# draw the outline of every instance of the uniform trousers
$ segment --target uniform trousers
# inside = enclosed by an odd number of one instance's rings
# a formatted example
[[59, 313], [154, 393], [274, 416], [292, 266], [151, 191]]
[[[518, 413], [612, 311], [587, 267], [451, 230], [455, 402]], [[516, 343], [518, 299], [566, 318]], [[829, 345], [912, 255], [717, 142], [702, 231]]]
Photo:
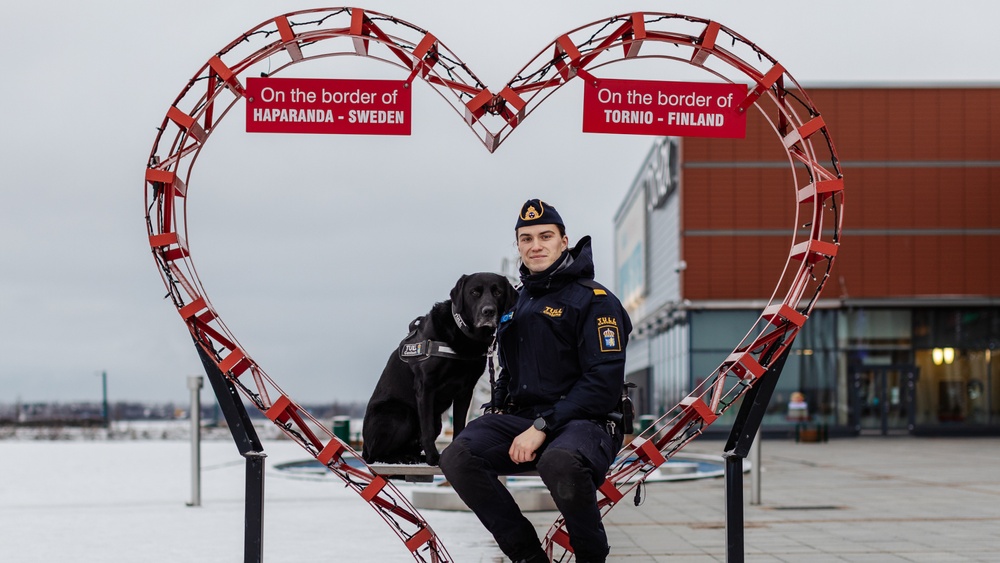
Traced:
[[563, 517], [577, 561], [604, 561], [609, 551], [606, 534], [597, 505], [596, 490], [601, 483], [621, 444], [621, 438], [610, 435], [603, 424], [589, 420], [573, 420], [561, 427], [548, 432], [548, 437], [533, 461], [519, 464], [512, 461], [508, 452], [513, 439], [532, 425], [533, 419], [507, 414], [489, 414], [473, 420], [467, 426], [442, 453], [440, 466], [445, 476], [459, 496], [493, 535], [502, 551], [514, 561], [527, 557], [540, 551], [540, 541], [530, 521], [524, 517], [512, 496], [497, 476], [536, 470], [547, 487]]

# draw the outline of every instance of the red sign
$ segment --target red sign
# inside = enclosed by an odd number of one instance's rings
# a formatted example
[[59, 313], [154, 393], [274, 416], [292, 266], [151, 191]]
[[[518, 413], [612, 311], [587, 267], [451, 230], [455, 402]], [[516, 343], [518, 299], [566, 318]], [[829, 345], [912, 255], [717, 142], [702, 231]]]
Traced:
[[729, 138], [744, 138], [746, 134], [746, 113], [737, 113], [736, 108], [747, 95], [747, 86], [739, 84], [648, 81], [613, 79], [598, 79], [593, 83], [586, 84], [584, 93], [583, 132], [599, 133]]
[[246, 88], [246, 131], [265, 133], [366, 134], [371, 135], [411, 135], [411, 93], [408, 84], [402, 81], [333, 79], [276, 78], [248, 78]]

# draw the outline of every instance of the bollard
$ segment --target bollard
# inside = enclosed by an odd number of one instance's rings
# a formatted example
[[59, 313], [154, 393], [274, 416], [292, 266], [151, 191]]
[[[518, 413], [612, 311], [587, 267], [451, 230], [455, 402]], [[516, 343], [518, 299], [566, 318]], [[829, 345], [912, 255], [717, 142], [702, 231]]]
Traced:
[[191, 405], [190, 409], [191, 431], [191, 501], [187, 506], [200, 506], [200, 440], [201, 436], [200, 429], [200, 391], [203, 385], [203, 378], [199, 376], [188, 376], [187, 385], [191, 393]]
[[333, 418], [332, 429], [335, 436], [345, 443], [350, 444], [350, 417], [346, 416], [337, 416]]
[[640, 415], [638, 418], [638, 429], [637, 433], [641, 433], [648, 429], [657, 420], [658, 416], [652, 415], [647, 414], [645, 415]]

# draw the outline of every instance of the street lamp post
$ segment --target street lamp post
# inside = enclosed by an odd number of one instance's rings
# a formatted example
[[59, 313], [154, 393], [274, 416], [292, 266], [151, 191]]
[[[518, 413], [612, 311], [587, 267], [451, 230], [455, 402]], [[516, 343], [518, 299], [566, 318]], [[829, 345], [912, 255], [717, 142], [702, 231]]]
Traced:
[[187, 385], [191, 393], [190, 419], [191, 425], [191, 502], [187, 506], [201, 506], [201, 489], [200, 476], [201, 470], [200, 441], [201, 437], [200, 418], [201, 411], [200, 396], [200, 391], [203, 386], [203, 378], [199, 376], [188, 376]]
[[103, 369], [101, 373], [102, 377], [102, 415], [105, 427], [110, 430], [110, 422], [108, 406], [107, 385], [107, 371]]

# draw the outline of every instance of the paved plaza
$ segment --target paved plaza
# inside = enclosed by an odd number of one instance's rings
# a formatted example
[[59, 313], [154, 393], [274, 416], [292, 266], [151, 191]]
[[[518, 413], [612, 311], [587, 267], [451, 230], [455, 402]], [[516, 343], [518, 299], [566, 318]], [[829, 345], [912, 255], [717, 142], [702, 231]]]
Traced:
[[[796, 443], [791, 440], [763, 440], [761, 505], [750, 505], [751, 474], [745, 474], [745, 560], [751, 562], [1000, 562], [1000, 438], [865, 438], [837, 438], [825, 443]], [[203, 442], [202, 507], [190, 508], [190, 444], [180, 440], [0, 440], [0, 530], [1, 560], [22, 563], [75, 562], [209, 563], [243, 561], [245, 464], [230, 439]], [[361, 562], [414, 562], [414, 558], [386, 527], [384, 522], [335, 476], [321, 471], [316, 477], [294, 476], [277, 469], [284, 463], [310, 459], [298, 445], [287, 440], [267, 441], [268, 475], [266, 486], [264, 560], [300, 563]], [[628, 495], [606, 518], [614, 563], [700, 563], [726, 560], [724, 478], [650, 483], [638, 508]], [[505, 561], [492, 538], [469, 511], [422, 510], [456, 563], [500, 563]], [[725, 442], [700, 437], [682, 452], [720, 455]], [[544, 535], [556, 512], [528, 513]], [[415, 491], [427, 485], [402, 485], [403, 490]]]
[[[799, 443], [789, 440], [763, 440], [761, 452], [761, 504], [751, 505], [751, 476], [745, 473], [745, 560], [749, 562], [1000, 562], [1000, 438], [861, 437], [836, 439], [823, 443]], [[725, 499], [723, 478], [648, 485], [642, 506], [634, 507], [631, 496], [624, 499], [606, 518], [612, 551], [609, 561], [625, 563], [726, 561]], [[684, 452], [720, 454], [725, 442], [703, 439], [694, 441]], [[547, 513], [536, 514], [541, 531], [552, 520]]]

